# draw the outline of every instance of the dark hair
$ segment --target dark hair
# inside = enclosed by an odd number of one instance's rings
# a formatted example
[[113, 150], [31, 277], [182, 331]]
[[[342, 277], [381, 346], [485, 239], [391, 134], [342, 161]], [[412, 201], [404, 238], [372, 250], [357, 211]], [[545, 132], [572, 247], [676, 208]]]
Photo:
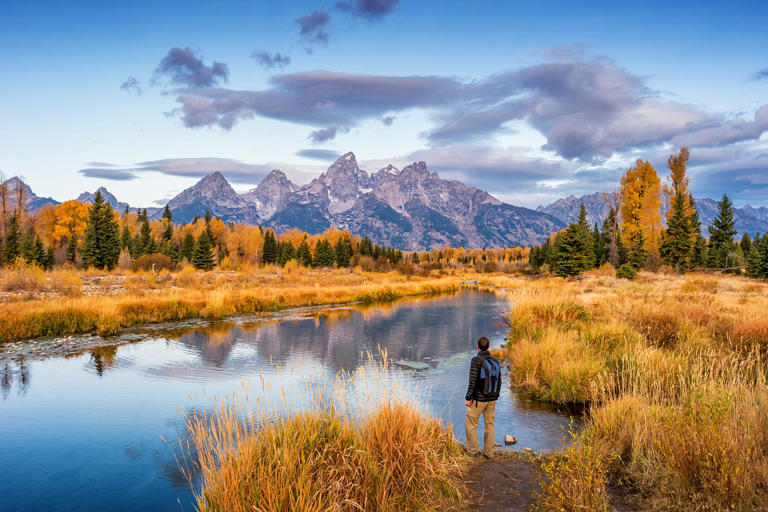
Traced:
[[489, 346], [489, 340], [485, 337], [480, 337], [477, 342], [477, 345], [480, 350], [488, 350]]

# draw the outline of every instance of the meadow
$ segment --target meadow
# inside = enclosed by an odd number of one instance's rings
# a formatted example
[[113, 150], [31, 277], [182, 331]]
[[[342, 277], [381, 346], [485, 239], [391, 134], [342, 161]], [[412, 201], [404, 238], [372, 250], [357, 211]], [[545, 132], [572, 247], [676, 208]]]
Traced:
[[576, 280], [546, 278], [521, 284], [511, 292], [510, 336], [502, 355], [509, 363], [512, 385], [528, 396], [543, 401], [583, 405], [586, 409], [586, 426], [567, 449], [541, 459], [543, 482], [536, 509], [544, 511], [581, 510], [612, 510], [608, 488], [620, 488], [633, 495], [639, 510], [765, 510], [768, 506], [768, 390], [765, 360], [768, 349], [768, 283], [711, 273], [680, 276], [643, 273], [633, 282], [614, 278], [611, 273], [595, 270]]

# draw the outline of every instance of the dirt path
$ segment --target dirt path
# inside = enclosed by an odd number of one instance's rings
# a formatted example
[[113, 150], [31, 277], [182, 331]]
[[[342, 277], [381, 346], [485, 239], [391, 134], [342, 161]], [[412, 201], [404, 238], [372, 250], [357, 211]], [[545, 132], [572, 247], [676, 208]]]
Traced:
[[[475, 512], [527, 512], [535, 501], [535, 494], [540, 491], [539, 480], [537, 465], [533, 458], [519, 453], [508, 454], [503, 453], [496, 460], [479, 462], [477, 466], [471, 470], [467, 478], [472, 497], [469, 510]], [[629, 504], [629, 500], [618, 492], [611, 492], [612, 503], [617, 512], [635, 512], [641, 510]], [[611, 488], [609, 492], [617, 490]]]

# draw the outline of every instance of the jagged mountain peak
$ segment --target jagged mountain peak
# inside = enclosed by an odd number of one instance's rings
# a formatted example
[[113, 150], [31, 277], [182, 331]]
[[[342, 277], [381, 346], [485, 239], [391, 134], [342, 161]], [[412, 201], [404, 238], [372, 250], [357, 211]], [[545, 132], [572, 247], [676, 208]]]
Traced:
[[85, 203], [93, 203], [98, 192], [101, 192], [102, 198], [114, 209], [118, 211], [123, 211], [130, 206], [127, 203], [121, 202], [103, 186], [100, 186], [93, 194], [87, 191], [80, 194], [77, 198], [78, 201]]
[[408, 165], [403, 168], [400, 172], [401, 175], [409, 175], [422, 176], [429, 175], [429, 170], [428, 170], [426, 162], [422, 161], [418, 161]]
[[257, 187], [250, 190], [242, 195], [243, 199], [255, 207], [260, 219], [267, 220], [279, 210], [285, 206], [291, 194], [295, 192], [298, 188], [288, 178], [284, 172], [274, 169], [268, 173]]

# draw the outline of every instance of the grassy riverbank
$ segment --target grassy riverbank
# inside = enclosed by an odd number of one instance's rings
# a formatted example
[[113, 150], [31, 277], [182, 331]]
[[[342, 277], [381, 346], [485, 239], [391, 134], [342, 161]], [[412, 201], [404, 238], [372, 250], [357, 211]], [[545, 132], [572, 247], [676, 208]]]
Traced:
[[503, 285], [511, 280], [503, 275], [476, 274], [471, 270], [435, 272], [427, 276], [409, 276], [394, 272], [383, 273], [343, 270], [287, 270], [266, 267], [246, 273], [226, 272], [197, 272], [190, 268], [174, 273], [101, 273], [97, 272], [81, 273], [64, 271], [45, 273], [35, 268], [3, 271], [0, 279], [1, 289], [6, 290], [4, 302], [0, 303], [0, 342], [40, 337], [97, 332], [102, 335], [111, 335], [126, 327], [159, 322], [170, 322], [194, 318], [217, 319], [238, 315], [280, 310], [285, 308], [358, 302], [369, 303], [388, 301], [407, 296], [430, 295], [455, 292], [464, 280], [480, 278], [484, 281]]
[[213, 411], [188, 415], [188, 427], [194, 463], [190, 469], [200, 478], [196, 493], [197, 510], [215, 512], [298, 510], [305, 511], [394, 511], [412, 510], [433, 511], [458, 509], [464, 502], [462, 476], [468, 462], [450, 428], [424, 413], [422, 407], [404, 397], [388, 375], [386, 364], [371, 371], [360, 369], [353, 376], [341, 375], [330, 389], [305, 389], [305, 395], [315, 397], [314, 406], [296, 408], [282, 400], [275, 408], [260, 400], [249, 400], [248, 392], [227, 396]]
[[768, 379], [765, 362], [768, 349], [768, 284], [734, 277], [642, 275], [635, 283], [595, 274], [578, 281], [550, 279], [524, 283], [513, 292], [513, 307], [509, 317], [510, 343], [506, 353], [514, 385], [539, 400], [591, 404], [587, 424], [572, 446], [543, 465], [548, 479], [538, 503], [539, 510], [612, 510], [605, 489], [609, 483], [623, 485], [641, 497], [642, 506], [655, 510], [765, 510], [768, 506]]

